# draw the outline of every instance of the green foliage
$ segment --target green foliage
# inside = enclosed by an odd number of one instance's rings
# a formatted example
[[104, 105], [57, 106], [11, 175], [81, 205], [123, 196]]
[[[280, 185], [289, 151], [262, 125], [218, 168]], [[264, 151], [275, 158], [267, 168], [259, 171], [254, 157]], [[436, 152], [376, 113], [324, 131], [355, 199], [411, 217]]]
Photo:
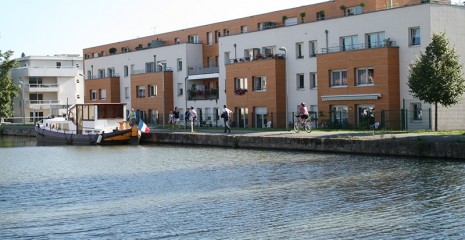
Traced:
[[15, 60], [9, 60], [13, 53], [13, 51], [8, 51], [4, 53], [0, 50], [0, 117], [8, 117], [12, 116], [13, 110], [12, 108], [13, 104], [13, 99], [19, 94], [20, 87], [14, 84], [12, 79], [9, 75], [11, 69], [15, 67], [17, 63]]
[[438, 103], [447, 107], [455, 104], [459, 102], [461, 97], [465, 90], [465, 80], [462, 74], [462, 67], [459, 63], [458, 58], [453, 48], [449, 48], [449, 44], [444, 33], [439, 34], [433, 34], [432, 41], [426, 48], [426, 50], [417, 60], [416, 64], [411, 68], [408, 83], [410, 93], [415, 97], [428, 103]]
[[[435, 33], [432, 38], [432, 42], [427, 46], [425, 52], [420, 55], [415, 64], [410, 70], [408, 82], [409, 92], [415, 97], [427, 103], [435, 104], [436, 109], [438, 104], [447, 107], [458, 103], [465, 90], [465, 79], [462, 74], [462, 66], [459, 62], [454, 48], [450, 48], [448, 40], [445, 37], [445, 33]], [[437, 131], [437, 115], [435, 119]]]

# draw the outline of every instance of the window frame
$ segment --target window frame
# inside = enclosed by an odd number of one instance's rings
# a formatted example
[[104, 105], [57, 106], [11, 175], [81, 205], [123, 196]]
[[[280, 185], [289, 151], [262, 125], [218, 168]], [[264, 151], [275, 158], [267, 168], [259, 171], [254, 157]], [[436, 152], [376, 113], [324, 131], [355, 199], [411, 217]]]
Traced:
[[309, 73], [310, 83], [310, 89], [317, 89], [318, 85], [317, 82], [317, 72], [311, 72]]
[[145, 86], [141, 85], [139, 86], [137, 86], [136, 89], [136, 98], [145, 98]]
[[297, 73], [299, 74], [296, 74], [296, 88], [297, 90], [301, 90], [305, 89], [305, 74], [301, 73]]
[[247, 89], [247, 78], [245, 77], [237, 77], [239, 78], [235, 78], [235, 89]]
[[[331, 70], [330, 73], [330, 87], [334, 88], [338, 88], [347, 87], [348, 83], [347, 74], [347, 69], [339, 69], [335, 70]], [[337, 80], [333, 78], [335, 73], [339, 73], [339, 78], [337, 79], [341, 79], [340, 84], [334, 84]], [[342, 73], [345, 73], [345, 79], [343, 76], [344, 74]], [[344, 78], [345, 80], [345, 85], [344, 82]]]
[[[366, 67], [368, 68], [357, 68], [356, 71], [356, 78], [355, 85], [358, 86], [370, 86], [374, 85], [374, 76], [375, 78], [374, 72], [374, 68], [370, 67]], [[361, 79], [362, 75], [364, 75], [365, 73], [365, 75], [364, 79]], [[369, 78], [371, 72], [371, 82], [370, 82]], [[361, 71], [364, 71], [364, 73], [361, 73]]]
[[[421, 31], [420, 27], [412, 27], [410, 28], [409, 29], [409, 46], [420, 46], [421, 44]], [[417, 41], [418, 39], [418, 43]]]
[[148, 97], [157, 97], [158, 95], [158, 88], [157, 84], [150, 84], [152, 85], [148, 85]]
[[253, 76], [252, 80], [253, 82], [253, 91], [256, 92], [265, 92], [266, 90], [266, 76]]

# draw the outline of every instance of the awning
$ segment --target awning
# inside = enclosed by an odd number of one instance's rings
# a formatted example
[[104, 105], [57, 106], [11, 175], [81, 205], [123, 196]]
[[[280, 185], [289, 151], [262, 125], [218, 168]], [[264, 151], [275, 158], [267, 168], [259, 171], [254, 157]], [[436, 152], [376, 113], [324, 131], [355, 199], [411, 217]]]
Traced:
[[381, 97], [381, 94], [356, 94], [352, 95], [334, 95], [322, 96], [321, 95], [322, 101], [338, 101], [357, 100], [376, 100]]
[[194, 75], [189, 75], [187, 79], [188, 80], [197, 80], [206, 79], [219, 78], [219, 73], [212, 73], [208, 74], [204, 74]]

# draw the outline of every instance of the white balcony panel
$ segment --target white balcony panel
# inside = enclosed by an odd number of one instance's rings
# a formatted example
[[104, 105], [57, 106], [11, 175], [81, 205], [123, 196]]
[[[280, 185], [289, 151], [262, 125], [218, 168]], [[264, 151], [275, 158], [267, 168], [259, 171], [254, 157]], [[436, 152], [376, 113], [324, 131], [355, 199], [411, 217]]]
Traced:
[[63, 67], [59, 68], [47, 67], [40, 68], [30, 67], [28, 68], [29, 74], [27, 75], [31, 76], [52, 77], [69, 77], [76, 76], [77, 74], [76, 68], [67, 68]]
[[29, 92], [39, 93], [50, 92], [59, 92], [60, 89], [58, 84], [30, 84], [29, 87]]

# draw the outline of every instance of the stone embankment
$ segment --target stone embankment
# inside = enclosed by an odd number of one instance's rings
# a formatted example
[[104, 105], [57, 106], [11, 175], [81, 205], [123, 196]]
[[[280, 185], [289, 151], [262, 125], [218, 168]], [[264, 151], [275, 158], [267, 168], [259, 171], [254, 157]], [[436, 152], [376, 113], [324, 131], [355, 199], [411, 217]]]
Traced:
[[[248, 131], [236, 131], [232, 134], [226, 134], [221, 131], [214, 131], [202, 130], [200, 132], [157, 130], [151, 133], [143, 135], [142, 142], [146, 144], [164, 144], [195, 145], [215, 147], [246, 148], [284, 150], [329, 152], [395, 156], [424, 157], [440, 159], [446, 159], [465, 160], [465, 135], [407, 134], [384, 134], [380, 132], [323, 132], [315, 131], [311, 133], [297, 133], [286, 131], [268, 131], [264, 132]], [[32, 126], [2, 126], [1, 129], [3, 135], [24, 136], [35, 136], [35, 132]]]

